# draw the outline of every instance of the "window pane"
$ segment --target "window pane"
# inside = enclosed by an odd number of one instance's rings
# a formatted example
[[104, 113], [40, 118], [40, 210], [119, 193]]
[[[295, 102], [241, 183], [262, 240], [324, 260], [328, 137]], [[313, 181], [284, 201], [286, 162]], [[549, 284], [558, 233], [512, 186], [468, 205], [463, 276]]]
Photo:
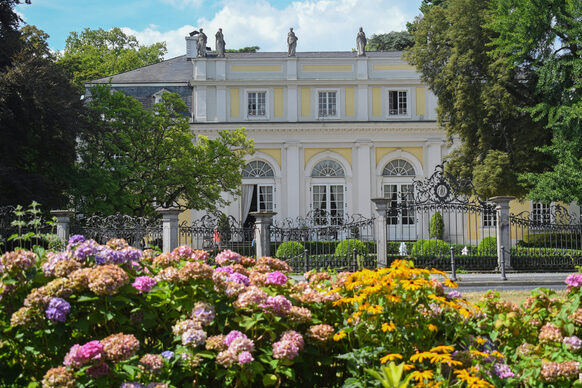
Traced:
[[336, 91], [328, 91], [326, 92], [319, 92], [318, 97], [318, 117], [333, 117], [337, 115], [336, 106]]
[[266, 116], [266, 92], [248, 92], [248, 116]]
[[388, 115], [407, 115], [407, 91], [388, 91]]
[[242, 172], [242, 176], [246, 178], [259, 178], [274, 177], [274, 173], [273, 170], [269, 164], [263, 161], [258, 160], [256, 161], [252, 161], [247, 164], [244, 168]]
[[269, 211], [273, 211], [273, 187], [271, 186], [259, 186], [259, 210]]

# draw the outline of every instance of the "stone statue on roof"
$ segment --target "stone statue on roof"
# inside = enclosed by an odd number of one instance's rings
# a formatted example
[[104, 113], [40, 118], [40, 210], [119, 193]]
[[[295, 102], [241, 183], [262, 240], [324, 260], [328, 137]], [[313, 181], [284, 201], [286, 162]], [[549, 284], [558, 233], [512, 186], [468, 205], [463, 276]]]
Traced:
[[360, 27], [356, 39], [357, 56], [365, 56], [365, 47], [367, 42], [365, 34], [362, 27]]
[[288, 57], [295, 56], [296, 52], [296, 47], [298, 38], [293, 31], [293, 27], [290, 27], [290, 30], [287, 37], [288, 51]]
[[225, 42], [224, 37], [222, 32], [222, 28], [219, 28], [219, 29], [215, 36], [216, 38], [216, 48], [217, 56], [220, 57], [225, 57]]
[[206, 57], [206, 51], [207, 37], [203, 32], [203, 28], [200, 28], [200, 30], [198, 35], [197, 46], [196, 44], [197, 50], [197, 57]]

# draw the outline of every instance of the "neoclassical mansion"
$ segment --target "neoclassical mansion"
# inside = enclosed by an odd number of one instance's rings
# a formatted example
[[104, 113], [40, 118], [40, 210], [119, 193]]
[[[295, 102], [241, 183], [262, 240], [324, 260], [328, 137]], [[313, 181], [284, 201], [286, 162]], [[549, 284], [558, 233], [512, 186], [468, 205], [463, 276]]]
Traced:
[[[245, 127], [249, 137], [253, 138], [257, 152], [249, 158], [243, 172], [242, 196], [234, 198], [223, 211], [241, 221], [251, 222], [250, 211], [273, 210], [279, 218], [304, 216], [313, 210], [325, 210], [332, 224], [346, 215], [360, 214], [368, 217], [373, 214], [372, 197], [384, 196], [396, 201], [406, 200], [410, 192], [412, 179], [430, 175], [449, 151], [444, 131], [436, 125], [436, 96], [421, 82], [417, 70], [401, 59], [401, 52], [368, 52], [363, 57], [354, 52], [297, 52], [293, 57], [284, 52], [228, 53], [223, 57], [210, 51], [204, 57], [197, 57], [195, 37], [186, 37], [186, 54], [157, 64], [98, 80], [93, 83], [111, 83], [112, 87], [138, 98], [146, 107], [157, 101], [164, 91], [179, 93], [188, 105], [192, 131], [198, 135], [215, 136], [218, 130]], [[193, 210], [182, 214], [181, 220], [193, 220], [202, 215]]]

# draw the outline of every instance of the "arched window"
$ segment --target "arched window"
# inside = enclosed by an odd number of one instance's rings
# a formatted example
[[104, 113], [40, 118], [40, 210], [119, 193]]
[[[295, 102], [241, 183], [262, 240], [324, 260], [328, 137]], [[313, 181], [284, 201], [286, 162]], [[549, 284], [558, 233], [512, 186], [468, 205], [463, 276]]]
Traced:
[[263, 161], [258, 160], [256, 161], [252, 161], [245, 166], [242, 172], [243, 178], [271, 178], [275, 176], [273, 170], [269, 164]]
[[415, 176], [416, 174], [413, 166], [408, 162], [402, 159], [395, 159], [386, 164], [383, 171], [382, 176]]
[[344, 177], [345, 175], [344, 169], [342, 167], [338, 162], [331, 160], [324, 160], [319, 162], [314, 166], [311, 176], [320, 178], [323, 177]]

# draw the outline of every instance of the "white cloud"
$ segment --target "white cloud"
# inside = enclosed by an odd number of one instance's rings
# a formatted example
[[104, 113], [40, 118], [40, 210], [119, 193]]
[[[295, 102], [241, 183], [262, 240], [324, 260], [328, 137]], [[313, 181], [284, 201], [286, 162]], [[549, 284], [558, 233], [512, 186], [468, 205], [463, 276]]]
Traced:
[[[227, 0], [219, 11], [211, 19], [199, 18], [196, 26], [187, 25], [171, 31], [161, 32], [156, 26], [151, 26], [142, 31], [135, 31], [124, 27], [126, 32], [136, 35], [141, 44], [149, 44], [164, 40], [168, 46], [168, 58], [185, 54], [185, 38], [191, 30], [203, 27], [208, 37], [209, 46], [214, 47], [214, 34], [221, 26], [225, 37], [227, 48], [238, 48], [248, 46], [260, 46], [262, 51], [287, 51], [286, 38], [289, 27], [293, 27], [296, 34], [299, 38], [297, 51], [348, 51], [355, 47], [355, 39], [359, 26], [363, 27], [368, 37], [375, 33], [404, 30], [406, 21], [412, 20], [414, 15], [406, 15], [404, 11], [394, 5], [394, 0], [306, 0], [293, 2], [284, 9], [278, 9], [272, 6], [265, 0]], [[173, 3], [191, 3], [199, 0], [164, 0]]]

